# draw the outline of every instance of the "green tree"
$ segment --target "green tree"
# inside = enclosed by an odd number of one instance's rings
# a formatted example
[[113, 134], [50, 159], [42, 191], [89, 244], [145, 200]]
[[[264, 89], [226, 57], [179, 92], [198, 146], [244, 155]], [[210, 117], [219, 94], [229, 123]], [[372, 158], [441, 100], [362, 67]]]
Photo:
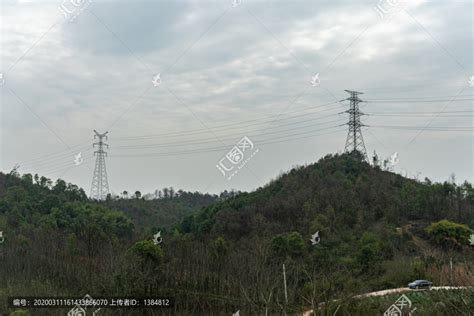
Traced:
[[145, 264], [151, 264], [156, 265], [161, 263], [163, 256], [163, 252], [161, 248], [153, 243], [152, 241], [148, 240], [143, 240], [145, 241], [140, 241], [136, 243], [130, 248], [128, 252], [134, 256], [139, 259], [140, 263]]
[[382, 249], [382, 242], [376, 235], [372, 233], [366, 232], [362, 236], [359, 242], [359, 247], [357, 255], [357, 261], [360, 267], [361, 273], [366, 274], [379, 275], [382, 271], [382, 264], [383, 260]]
[[469, 241], [470, 237], [473, 232], [467, 225], [460, 224], [446, 220], [441, 220], [428, 226], [425, 230], [428, 234], [430, 238], [434, 243], [446, 248], [454, 246], [457, 247], [464, 245], [469, 245]]
[[305, 248], [305, 243], [300, 233], [296, 232], [291, 232], [293, 233], [288, 234], [287, 238], [288, 242], [287, 241], [288, 249], [288, 253], [293, 257], [298, 257], [303, 255]]
[[271, 242], [271, 248], [274, 253], [278, 256], [284, 257], [287, 253], [288, 245], [288, 241], [285, 235], [279, 235], [275, 237], [274, 237]]
[[126, 269], [122, 275], [117, 279], [124, 280], [126, 290], [131, 293], [136, 293], [136, 295], [149, 295], [156, 292], [156, 290], [160, 285], [162, 277], [160, 270], [164, 255], [160, 246], [156, 245], [151, 240], [144, 240], [136, 243], [128, 249], [127, 254]]
[[212, 254], [215, 260], [222, 260], [228, 253], [229, 248], [228, 247], [227, 243], [223, 237], [219, 237], [213, 241], [212, 244]]
[[272, 239], [271, 244], [272, 251], [278, 256], [282, 257], [289, 256], [293, 258], [299, 257], [303, 255], [305, 250], [305, 243], [300, 233], [296, 232], [290, 232], [292, 233], [278, 235]]

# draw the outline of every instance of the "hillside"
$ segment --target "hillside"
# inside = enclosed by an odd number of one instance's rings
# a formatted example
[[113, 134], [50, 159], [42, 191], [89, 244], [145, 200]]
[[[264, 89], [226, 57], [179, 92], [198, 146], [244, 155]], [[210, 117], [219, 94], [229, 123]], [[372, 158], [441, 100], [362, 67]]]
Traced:
[[[240, 309], [242, 315], [277, 315], [284, 312], [297, 313], [320, 303], [386, 288], [400, 287], [415, 279], [428, 278], [438, 285], [474, 285], [474, 257], [467, 240], [474, 223], [474, 191], [469, 183], [463, 184], [420, 182], [374, 167], [351, 155], [329, 155], [316, 163], [292, 169], [256, 191], [219, 198], [197, 193], [180, 193], [177, 198], [146, 201], [142, 199], [111, 199], [101, 202], [89, 201], [82, 190], [73, 185], [59, 181], [54, 185], [45, 178], [9, 174], [0, 176], [0, 229], [6, 233], [6, 241], [1, 247], [0, 296], [23, 295], [67, 295], [82, 296], [88, 293], [94, 296], [126, 295], [145, 296], [170, 295], [175, 298], [174, 308], [161, 311], [165, 315], [229, 315]], [[104, 315], [154, 315], [155, 311], [145, 309], [132, 312], [104, 310]], [[157, 246], [152, 243], [150, 233], [157, 228], [163, 228], [163, 242]], [[282, 264], [286, 269], [288, 303], [284, 302]], [[319, 230], [320, 242], [313, 246], [309, 238]], [[32, 315], [56, 315], [50, 311], [36, 310]], [[6, 305], [0, 305], [0, 314], [7, 313]], [[454, 268], [449, 270], [450, 257]]]
[[351, 230], [362, 231], [375, 228], [381, 224], [397, 227], [412, 222], [426, 223], [446, 219], [474, 226], [474, 215], [473, 211], [474, 191], [469, 183], [458, 186], [448, 183], [432, 183], [427, 179], [421, 183], [361, 162], [347, 155], [325, 157], [317, 163], [293, 169], [255, 192], [242, 194], [232, 199], [208, 207], [195, 216], [187, 218], [182, 226], [183, 231], [199, 235], [209, 232], [210, 236], [223, 235], [233, 239], [238, 239], [252, 235], [265, 236], [295, 230], [305, 235], [313, 233], [315, 229], [327, 231], [331, 236], [343, 230]]
[[10, 230], [21, 224], [39, 226], [41, 220], [54, 213], [54, 211], [72, 203], [78, 203], [92, 207], [113, 210], [129, 218], [136, 230], [151, 232], [157, 229], [169, 229], [188, 215], [223, 198], [223, 195], [219, 196], [194, 192], [188, 192], [180, 190], [174, 194], [147, 200], [143, 198], [110, 196], [106, 201], [89, 201], [83, 189], [59, 179], [55, 182], [48, 178], [26, 174], [21, 176], [15, 173], [6, 174], [0, 173], [0, 208], [4, 211], [0, 213], [6, 219], [12, 220], [15, 215], [18, 221]]
[[[474, 285], [473, 269], [474, 257], [464, 238], [464, 246], [453, 243], [434, 243], [426, 229], [431, 223], [446, 220], [474, 227], [474, 192], [469, 182], [459, 186], [449, 183], [433, 183], [427, 179], [422, 183], [369, 165], [348, 155], [326, 156], [315, 164], [292, 169], [267, 185], [251, 193], [243, 193], [232, 199], [209, 206], [198, 213], [185, 219], [181, 225], [181, 232], [217, 249], [226, 249], [225, 258], [221, 258], [223, 265], [232, 266], [230, 274], [244, 276], [239, 280], [240, 286], [247, 283], [246, 294], [263, 304], [259, 287], [252, 287], [260, 282], [263, 274], [274, 279], [264, 285], [275, 301], [279, 296], [282, 307], [281, 274], [281, 264], [286, 263], [288, 279], [293, 280], [289, 287], [289, 299], [296, 305], [375, 290], [403, 286], [414, 279], [425, 278], [431, 279], [437, 284]], [[312, 246], [310, 242], [311, 235], [318, 231], [321, 239], [318, 245]], [[449, 270], [449, 258], [453, 259], [453, 271]], [[263, 264], [265, 272], [254, 267]]]
[[204, 194], [197, 192], [187, 192], [179, 190], [174, 196], [166, 196], [154, 199], [132, 198], [125, 199], [121, 198], [110, 199], [102, 202], [97, 203], [111, 209], [115, 209], [121, 211], [129, 217], [140, 232], [143, 232], [142, 237], [146, 238], [147, 233], [149, 235], [156, 233], [159, 229], [164, 232], [171, 231], [174, 226], [188, 216], [196, 212], [203, 207], [208, 206], [220, 199], [216, 195]]

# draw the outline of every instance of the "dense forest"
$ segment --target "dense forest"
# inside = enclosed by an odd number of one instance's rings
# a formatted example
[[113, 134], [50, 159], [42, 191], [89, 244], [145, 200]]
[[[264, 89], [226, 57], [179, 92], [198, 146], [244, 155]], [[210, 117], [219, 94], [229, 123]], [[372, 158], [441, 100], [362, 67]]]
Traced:
[[[474, 224], [474, 190], [470, 183], [456, 184], [452, 182], [436, 183], [409, 179], [365, 162], [357, 155], [327, 155], [316, 163], [295, 168], [253, 192], [224, 192], [218, 196], [169, 188], [144, 196], [139, 192], [110, 196], [104, 201], [89, 200], [83, 190], [62, 180], [52, 181], [44, 177], [16, 173], [0, 174], [0, 229], [6, 239], [0, 246], [0, 316], [15, 312], [7, 306], [6, 298], [12, 296], [125, 296], [170, 296], [174, 298], [173, 307], [166, 309], [118, 310], [102, 310], [99, 315], [231, 315], [240, 309], [240, 315], [294, 315], [312, 307], [321, 315], [333, 315], [335, 307], [332, 301], [339, 300], [338, 315], [380, 315], [386, 307], [368, 302], [354, 304], [352, 296], [371, 291], [404, 286], [415, 279], [431, 279], [435, 285], [469, 286], [474, 284], [474, 255], [469, 240]], [[448, 315], [452, 309], [449, 302], [419, 307], [417, 315]], [[459, 299], [459, 313], [468, 315], [474, 308], [473, 292]], [[17, 311], [15, 315], [66, 315], [67, 309]], [[162, 232], [163, 241], [156, 246], [152, 239], [157, 230]], [[284, 263], [287, 282], [287, 300], [284, 293], [282, 269]], [[316, 231], [321, 239], [314, 245], [310, 240]]]

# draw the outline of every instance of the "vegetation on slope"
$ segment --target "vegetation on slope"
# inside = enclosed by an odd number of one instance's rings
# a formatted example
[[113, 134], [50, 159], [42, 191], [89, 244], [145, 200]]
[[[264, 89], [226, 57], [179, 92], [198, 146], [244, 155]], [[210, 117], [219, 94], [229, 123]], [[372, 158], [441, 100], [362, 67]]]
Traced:
[[[436, 183], [415, 181], [370, 165], [351, 155], [338, 155], [324, 157], [317, 163], [293, 169], [256, 191], [219, 198], [194, 193], [171, 199], [144, 200], [136, 194], [134, 199], [111, 199], [101, 202], [87, 200], [83, 191], [72, 185], [58, 181], [54, 186], [46, 179], [11, 174], [0, 177], [0, 230], [8, 231], [7, 241], [0, 249], [4, 269], [0, 269], [1, 295], [83, 295], [88, 293], [94, 296], [127, 295], [171, 295], [175, 297], [175, 307], [163, 313], [171, 315], [214, 315], [231, 314], [237, 310], [252, 315], [290, 313], [339, 298], [380, 289], [404, 286], [410, 281], [421, 278], [431, 279], [437, 285], [470, 285], [474, 283], [472, 251], [466, 243], [466, 235], [474, 225], [474, 191], [471, 184]], [[163, 227], [164, 241], [159, 246], [151, 242], [150, 232]], [[286, 267], [288, 303], [283, 292], [282, 264]], [[312, 246], [310, 238], [318, 230], [320, 234], [320, 243]], [[152, 311], [142, 310], [136, 315], [153, 315]], [[447, 247], [448, 242], [456, 242], [456, 247]], [[0, 305], [0, 313], [5, 313], [6, 307]], [[35, 315], [47, 315], [40, 311], [35, 311]], [[454, 268], [449, 270], [450, 257]]]

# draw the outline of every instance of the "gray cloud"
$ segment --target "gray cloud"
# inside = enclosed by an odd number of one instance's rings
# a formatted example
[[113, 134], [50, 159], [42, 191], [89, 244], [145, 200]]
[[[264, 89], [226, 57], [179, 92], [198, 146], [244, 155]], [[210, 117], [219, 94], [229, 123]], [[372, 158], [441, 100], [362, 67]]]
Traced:
[[[329, 152], [343, 151], [346, 132], [341, 128], [334, 133], [261, 146], [259, 154], [240, 173], [229, 182], [223, 178], [215, 167], [218, 160], [243, 136], [252, 135], [263, 144], [268, 140], [331, 126], [330, 121], [345, 118], [341, 104], [319, 115], [334, 114], [327, 119], [269, 129], [273, 134], [260, 134], [267, 128], [279, 125], [266, 123], [248, 126], [246, 122], [331, 102], [347, 97], [344, 89], [362, 90], [366, 99], [381, 99], [429, 97], [443, 100], [465, 88], [462, 95], [473, 95], [467, 82], [472, 70], [472, 2], [411, 1], [406, 8], [418, 22], [401, 10], [389, 21], [381, 21], [373, 9], [374, 1], [324, 1], [244, 1], [238, 8], [230, 8], [231, 1], [113, 1], [96, 1], [73, 24], [62, 21], [57, 2], [2, 2], [1, 47], [1, 72], [5, 72], [25, 51], [29, 52], [5, 75], [6, 84], [2, 89], [2, 170], [7, 171], [14, 163], [25, 161], [22, 172], [39, 172], [54, 178], [60, 176], [89, 190], [94, 159], [88, 142], [92, 143], [92, 128], [103, 130], [116, 121], [110, 132], [110, 157], [107, 161], [110, 185], [115, 192], [134, 189], [146, 191], [170, 185], [190, 190], [254, 189], [294, 165], [312, 162]], [[375, 127], [363, 132], [369, 153], [376, 149], [383, 158], [398, 150], [400, 154], [399, 172], [403, 169], [439, 180], [446, 179], [452, 171], [459, 180], [472, 180], [472, 132], [422, 132], [411, 146], [406, 145], [419, 131], [379, 129]], [[363, 111], [440, 111], [447, 102], [405, 103], [374, 103], [363, 105]], [[369, 125], [398, 125], [425, 126], [431, 118], [427, 116], [406, 118], [369, 116], [363, 119]], [[431, 126], [472, 126], [472, 116], [460, 117], [438, 117]], [[209, 142], [201, 145], [163, 146], [135, 149], [124, 147], [158, 143], [187, 143], [203, 140]], [[203, 132], [129, 140], [120, 138], [141, 135], [178, 133], [197, 129]], [[27, 161], [46, 153], [59, 152], [67, 149], [53, 133], [58, 133], [72, 149], [35, 162]], [[451, 102], [447, 110], [472, 110], [472, 101]], [[150, 153], [166, 153], [200, 149], [204, 153], [146, 157]], [[87, 159], [83, 166], [73, 167], [74, 156], [81, 149]], [[321, 71], [321, 87], [310, 87], [311, 76]], [[151, 84], [152, 76], [162, 72], [163, 85], [155, 88]], [[36, 116], [18, 100], [9, 89], [15, 92], [34, 110]], [[207, 128], [231, 124], [231, 128], [216, 128], [208, 132]], [[55, 21], [61, 22], [45, 34]], [[281, 118], [306, 112], [283, 114]], [[218, 152], [205, 150], [222, 146]], [[122, 155], [143, 155], [125, 159]], [[150, 87], [145, 96], [138, 98]]]

